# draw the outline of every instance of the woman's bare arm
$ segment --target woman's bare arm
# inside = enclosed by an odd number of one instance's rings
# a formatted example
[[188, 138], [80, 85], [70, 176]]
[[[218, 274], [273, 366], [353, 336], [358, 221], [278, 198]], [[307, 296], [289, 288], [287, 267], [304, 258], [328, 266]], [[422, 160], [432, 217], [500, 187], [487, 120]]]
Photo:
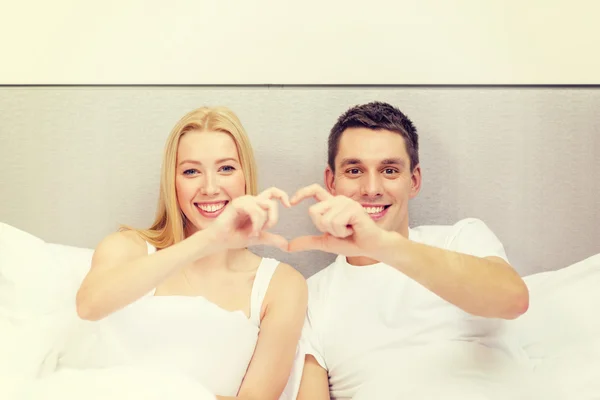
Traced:
[[76, 297], [77, 311], [80, 318], [88, 320], [99, 320], [135, 301], [154, 288], [171, 274], [179, 269], [208, 254], [213, 243], [210, 238], [210, 232], [201, 231], [178, 243], [148, 256], [147, 245], [135, 231], [125, 231], [111, 234], [101, 241], [94, 253], [91, 268], [81, 285]]
[[275, 400], [279, 399], [289, 379], [305, 318], [308, 298], [308, 290], [304, 277], [292, 267], [286, 264], [280, 264], [272, 279], [265, 299], [269, 298], [264, 316], [261, 322], [261, 326], [257, 345], [237, 397], [232, 398], [217, 396], [219, 400], [233, 399], [244, 400]]

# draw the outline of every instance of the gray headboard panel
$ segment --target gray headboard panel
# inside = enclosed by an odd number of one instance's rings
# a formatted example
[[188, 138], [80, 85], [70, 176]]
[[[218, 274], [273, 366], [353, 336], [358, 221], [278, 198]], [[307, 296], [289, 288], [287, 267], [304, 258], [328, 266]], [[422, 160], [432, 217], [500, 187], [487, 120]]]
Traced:
[[[204, 105], [225, 105], [237, 112], [250, 135], [259, 163], [259, 183], [262, 189], [274, 185], [290, 192], [312, 182], [322, 183], [327, 134], [338, 115], [352, 105], [373, 100], [388, 101], [400, 107], [413, 119], [420, 133], [424, 181], [422, 192], [411, 204], [411, 225], [451, 223], [466, 216], [481, 217], [504, 242], [509, 257], [521, 274], [560, 268], [600, 251], [600, 88], [461, 88], [393, 87], [385, 88], [307, 87], [0, 87], [0, 220], [42, 237], [48, 241], [93, 248], [101, 238], [122, 223], [145, 226], [152, 220], [156, 204], [159, 170], [164, 141], [174, 123], [189, 110]], [[332, 260], [332, 255], [309, 253], [289, 255], [272, 249], [256, 249], [290, 263], [309, 276]], [[274, 230], [288, 237], [315, 232], [306, 213], [307, 203], [281, 215], [280, 225]]]

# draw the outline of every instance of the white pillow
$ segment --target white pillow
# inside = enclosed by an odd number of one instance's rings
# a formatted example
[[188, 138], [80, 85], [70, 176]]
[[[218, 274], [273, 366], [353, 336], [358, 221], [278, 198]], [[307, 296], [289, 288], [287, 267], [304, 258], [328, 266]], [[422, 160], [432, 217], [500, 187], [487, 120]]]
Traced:
[[0, 398], [13, 398], [20, 388], [28, 385], [31, 380], [43, 377], [54, 372], [58, 358], [58, 345], [62, 341], [73, 324], [77, 322], [75, 302], [75, 294], [91, 263], [92, 250], [46, 243], [36, 236], [4, 223], [0, 223]]
[[83, 248], [59, 244], [47, 243], [47, 250], [53, 258], [53, 263], [56, 269], [55, 282], [63, 293], [62, 300], [66, 304], [74, 306], [75, 296], [82, 282], [90, 268], [94, 251], [93, 249]]
[[75, 295], [82, 280], [90, 267], [93, 250], [55, 244], [50, 244], [31, 234], [4, 223], [0, 223], [0, 314], [13, 318], [25, 318], [44, 315], [75, 306]]
[[10, 317], [23, 317], [46, 314], [51, 311], [52, 305], [52, 287], [47, 278], [55, 268], [53, 263], [53, 259], [47, 251], [47, 246], [43, 240], [28, 233], [6, 224], [0, 224], [0, 313]]
[[567, 353], [575, 346], [579, 346], [585, 342], [591, 342], [600, 336], [600, 253], [560, 270], [545, 272], [528, 276], [524, 279], [530, 290], [530, 306], [528, 311], [519, 318], [509, 323], [509, 330], [510, 334], [516, 335], [519, 342], [532, 360], [538, 362], [548, 358], [559, 357]]

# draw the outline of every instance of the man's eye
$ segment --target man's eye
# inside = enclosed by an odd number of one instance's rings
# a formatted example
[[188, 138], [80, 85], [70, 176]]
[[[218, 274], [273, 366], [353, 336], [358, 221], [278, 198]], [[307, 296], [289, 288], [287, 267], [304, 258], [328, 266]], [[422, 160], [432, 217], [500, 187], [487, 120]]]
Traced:
[[360, 170], [356, 168], [352, 168], [352, 169], [347, 170], [347, 173], [353, 174], [357, 174], [360, 173]]

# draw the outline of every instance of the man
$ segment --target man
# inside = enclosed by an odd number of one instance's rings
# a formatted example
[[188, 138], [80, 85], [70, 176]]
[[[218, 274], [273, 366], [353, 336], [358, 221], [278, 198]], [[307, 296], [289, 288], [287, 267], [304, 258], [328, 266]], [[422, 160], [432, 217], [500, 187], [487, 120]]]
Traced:
[[[313, 223], [324, 235], [300, 237], [289, 242], [290, 251], [319, 250], [340, 255], [334, 263], [309, 278], [309, 307], [304, 337], [307, 354], [299, 395], [299, 400], [358, 398], [373, 399], [415, 394], [436, 398], [453, 394], [459, 395], [484, 390], [500, 393], [498, 389], [515, 370], [512, 362], [519, 359], [519, 349], [502, 336], [500, 328], [503, 320], [515, 319], [527, 310], [529, 300], [527, 286], [507, 261], [502, 244], [481, 220], [471, 218], [462, 220], [451, 226], [409, 227], [408, 201], [419, 194], [422, 180], [418, 154], [418, 135], [412, 122], [398, 109], [386, 103], [374, 102], [351, 108], [340, 117], [330, 133], [328, 144], [328, 165], [325, 171], [325, 189], [317, 185], [301, 189], [291, 198], [292, 205], [310, 197], [318, 200], [309, 210]], [[472, 381], [482, 381], [481, 385], [465, 389]]]

